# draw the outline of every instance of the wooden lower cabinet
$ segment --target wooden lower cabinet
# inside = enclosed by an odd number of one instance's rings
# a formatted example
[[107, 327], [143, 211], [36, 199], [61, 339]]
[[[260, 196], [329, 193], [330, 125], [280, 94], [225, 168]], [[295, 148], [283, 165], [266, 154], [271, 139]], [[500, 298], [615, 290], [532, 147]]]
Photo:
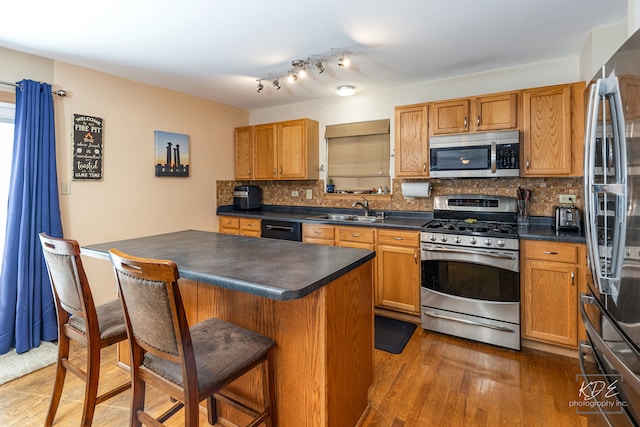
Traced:
[[221, 216], [219, 219], [219, 232], [223, 234], [229, 234], [246, 236], [259, 237], [261, 236], [261, 219], [233, 217]]
[[420, 306], [420, 264], [419, 231], [378, 230], [377, 258], [378, 273], [376, 289], [376, 305], [381, 307], [413, 314], [419, 314]]
[[586, 282], [586, 250], [584, 244], [521, 240], [520, 250], [521, 260], [521, 301], [523, 338], [553, 344], [557, 344], [573, 348], [577, 347], [579, 322], [578, 297]]
[[376, 272], [374, 279], [375, 298], [375, 306], [418, 316], [420, 308], [420, 262], [419, 231], [415, 231], [392, 229], [378, 229], [371, 227], [360, 227], [338, 226], [323, 224], [304, 223], [302, 226], [303, 242], [373, 250], [377, 251], [374, 261]]
[[323, 244], [327, 245], [334, 246], [335, 242], [335, 228], [333, 225], [329, 225], [306, 223], [302, 223], [302, 241], [308, 243]]

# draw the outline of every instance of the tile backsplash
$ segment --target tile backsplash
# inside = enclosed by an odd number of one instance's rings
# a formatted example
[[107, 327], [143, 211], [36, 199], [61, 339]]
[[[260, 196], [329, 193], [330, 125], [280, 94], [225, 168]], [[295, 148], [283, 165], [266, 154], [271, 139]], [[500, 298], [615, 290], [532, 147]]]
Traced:
[[[579, 177], [569, 178], [507, 178], [485, 179], [429, 179], [432, 189], [430, 198], [405, 199], [402, 195], [401, 185], [404, 180], [398, 179], [393, 180], [392, 194], [384, 196], [370, 195], [361, 195], [368, 198], [371, 209], [381, 210], [433, 211], [433, 196], [451, 194], [483, 194], [516, 197], [518, 187], [530, 189], [532, 193], [530, 205], [531, 216], [554, 216], [554, 206], [559, 204], [558, 195], [563, 194], [573, 194], [577, 196], [576, 205], [579, 209], [583, 210], [583, 179]], [[233, 204], [233, 190], [236, 185], [259, 185], [263, 190], [263, 203], [272, 205], [305, 206], [343, 208], [350, 208], [355, 198], [361, 197], [354, 195], [344, 199], [334, 195], [327, 195], [324, 190], [326, 183], [322, 180], [313, 180], [309, 181], [216, 181], [216, 198], [218, 206]], [[307, 189], [312, 189], [312, 199], [305, 198]], [[291, 196], [297, 191], [298, 196]], [[417, 180], [406, 180], [409, 183]]]

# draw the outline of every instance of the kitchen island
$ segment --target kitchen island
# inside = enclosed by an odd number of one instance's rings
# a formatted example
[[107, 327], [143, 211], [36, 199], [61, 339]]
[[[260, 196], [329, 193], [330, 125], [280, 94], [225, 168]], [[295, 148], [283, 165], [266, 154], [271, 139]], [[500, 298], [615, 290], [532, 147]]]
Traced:
[[[108, 251], [113, 247], [128, 254], [142, 257], [173, 260], [177, 265], [181, 276], [180, 287], [190, 324], [211, 317], [217, 317], [269, 336], [275, 341], [276, 417], [278, 426], [354, 426], [368, 405], [368, 390], [373, 381], [373, 260], [375, 251], [315, 245], [286, 241], [226, 235], [201, 231], [189, 230], [178, 232], [91, 245], [82, 248], [82, 254], [108, 260]], [[227, 390], [240, 399], [254, 401], [260, 394], [260, 375], [252, 375]], [[221, 416], [242, 420], [242, 415], [229, 408], [221, 408]], [[129, 359], [127, 348], [120, 348], [119, 361], [128, 365]]]

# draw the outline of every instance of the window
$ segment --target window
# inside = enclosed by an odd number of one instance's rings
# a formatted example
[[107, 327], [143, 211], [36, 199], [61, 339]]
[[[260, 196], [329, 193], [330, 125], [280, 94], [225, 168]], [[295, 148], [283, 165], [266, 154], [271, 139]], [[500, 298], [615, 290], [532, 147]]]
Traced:
[[4, 154], [0, 159], [0, 260], [2, 259], [4, 247], [7, 212], [7, 207], [9, 186], [11, 170], [14, 132], [15, 104], [12, 103], [0, 102], [0, 149]]
[[368, 192], [374, 189], [383, 188], [390, 188], [390, 148], [389, 119], [366, 122], [362, 122], [339, 125], [327, 126], [325, 134], [327, 141], [328, 163], [328, 179], [332, 180], [336, 192]]

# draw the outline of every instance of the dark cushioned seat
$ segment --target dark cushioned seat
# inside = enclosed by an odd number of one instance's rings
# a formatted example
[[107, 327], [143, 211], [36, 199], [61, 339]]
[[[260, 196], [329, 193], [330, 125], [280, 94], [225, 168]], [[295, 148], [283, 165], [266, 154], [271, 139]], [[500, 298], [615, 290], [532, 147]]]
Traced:
[[[131, 339], [133, 397], [130, 426], [138, 426], [142, 424], [159, 425], [184, 407], [184, 426], [197, 426], [199, 422], [199, 402], [206, 399], [209, 424], [218, 423], [217, 403], [228, 405], [252, 417], [252, 426], [263, 423], [268, 427], [276, 424], [273, 403], [275, 399], [273, 372], [273, 353], [275, 345], [273, 339], [220, 319], [210, 318], [189, 327], [178, 283], [179, 276], [177, 266], [173, 261], [146, 259], [124, 254], [113, 248], [110, 253], [123, 304], [128, 333]], [[227, 397], [220, 391], [226, 386], [255, 369], [261, 369], [261, 378], [250, 376], [251, 388], [262, 388], [262, 396], [254, 396], [258, 402], [241, 402], [236, 398]], [[158, 416], [153, 416], [145, 411], [146, 384], [152, 386], [167, 394], [177, 402], [174, 406]], [[229, 419], [219, 424], [229, 425]]]
[[[65, 382], [67, 369], [85, 382], [84, 404], [81, 425], [86, 427], [91, 425], [96, 405], [130, 388], [129, 382], [97, 396], [100, 371], [100, 355], [101, 349], [127, 339], [124, 314], [120, 300], [116, 299], [96, 307], [93, 300], [87, 277], [82, 264], [79, 245], [75, 240], [59, 239], [40, 233], [40, 240], [55, 300], [58, 325], [58, 358], [51, 402], [44, 425], [48, 427], [52, 425], [57, 411]], [[79, 342], [87, 349], [86, 375], [81, 367], [69, 360], [70, 339]]]

